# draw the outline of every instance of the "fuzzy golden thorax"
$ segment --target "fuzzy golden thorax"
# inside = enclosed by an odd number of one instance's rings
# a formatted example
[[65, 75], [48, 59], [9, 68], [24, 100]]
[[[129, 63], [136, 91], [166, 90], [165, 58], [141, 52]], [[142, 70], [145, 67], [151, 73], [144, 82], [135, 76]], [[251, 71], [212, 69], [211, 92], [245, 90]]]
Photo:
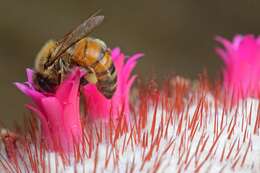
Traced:
[[57, 47], [57, 45], [55, 41], [54, 40], [50, 40], [45, 43], [45, 44], [41, 49], [37, 55], [35, 61], [35, 70], [40, 73], [46, 76], [49, 75], [48, 73], [50, 67], [47, 67], [46, 65], [48, 61], [51, 57], [53, 54], [53, 53]]

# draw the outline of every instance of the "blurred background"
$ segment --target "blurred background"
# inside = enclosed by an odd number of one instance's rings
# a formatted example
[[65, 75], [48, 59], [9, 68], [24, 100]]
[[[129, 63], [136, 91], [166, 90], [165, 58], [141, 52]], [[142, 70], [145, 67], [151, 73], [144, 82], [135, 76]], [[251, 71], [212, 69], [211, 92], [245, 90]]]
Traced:
[[111, 47], [120, 46], [123, 52], [130, 55], [136, 52], [144, 52], [145, 56], [140, 62], [135, 71], [143, 76], [156, 76], [159, 80], [170, 74], [178, 74], [193, 79], [206, 68], [211, 79], [219, 75], [222, 64], [216, 55], [214, 49], [217, 45], [214, 39], [216, 35], [224, 36], [230, 39], [236, 34], [241, 33], [241, 34], [250, 33], [259, 34], [260, 28], [260, 17], [259, 13], [260, 1], [254, 0], [196, 0], [133, 0], [129, 1], [115, 0], [106, 1], [102, 0], [67, 0], [53, 1], [49, 0], [42, 1], [36, 0], [18, 1], [18, 0], [1, 1], [0, 12], [0, 117], [1, 122], [10, 127], [14, 120], [20, 122], [23, 115], [28, 113], [24, 107], [28, 100], [23, 94], [14, 87], [13, 82], [18, 81], [25, 81], [25, 68], [33, 66], [35, 56], [41, 47], [48, 39], [52, 38], [56, 39], [60, 38], [67, 32], [79, 24], [83, 20], [96, 10], [101, 9], [106, 18], [102, 26], [96, 29], [93, 35], [102, 39]]

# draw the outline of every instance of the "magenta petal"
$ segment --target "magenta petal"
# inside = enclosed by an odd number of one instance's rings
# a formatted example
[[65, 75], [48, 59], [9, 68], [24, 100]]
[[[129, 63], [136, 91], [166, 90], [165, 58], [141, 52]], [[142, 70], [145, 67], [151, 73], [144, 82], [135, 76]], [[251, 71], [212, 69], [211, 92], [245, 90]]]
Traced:
[[121, 48], [114, 48], [111, 53], [112, 59], [114, 62], [115, 60], [115, 59], [119, 57], [121, 52], [120, 49]]
[[228, 56], [226, 56], [226, 51], [221, 48], [215, 48], [215, 51], [220, 57], [224, 62], [226, 65], [229, 61]]
[[64, 109], [64, 129], [65, 127], [68, 131], [68, 134], [72, 136], [73, 138], [74, 139], [78, 141], [80, 138], [82, 134], [81, 125], [79, 109], [79, 98], [76, 98], [75, 102], [68, 104]]
[[36, 108], [30, 105], [26, 105], [27, 108], [35, 113], [38, 117], [40, 121], [42, 133], [42, 136], [51, 147], [52, 145], [51, 132], [50, 132], [47, 120], [46, 119], [42, 113], [43, 112], [41, 112]]
[[62, 102], [60, 103], [64, 103], [65, 104], [67, 100], [68, 102], [69, 98], [69, 94], [73, 86], [73, 83], [69, 81], [65, 81], [64, 83], [60, 85], [56, 92], [55, 96]]
[[115, 59], [113, 61], [115, 65], [117, 73], [120, 74], [124, 64], [125, 59], [125, 55], [121, 53], [122, 54], [117, 55], [119, 56], [112, 59]]
[[48, 128], [48, 123], [42, 112], [41, 113], [38, 109], [31, 105], [27, 104], [26, 107], [32, 111], [37, 114], [38, 117], [43, 125], [44, 126], [46, 127], [43, 129], [48, 129], [47, 126]]
[[231, 46], [233, 46], [231, 42], [224, 38], [219, 36], [217, 36], [216, 38], [216, 42], [217, 41], [222, 44], [223, 44], [224, 47], [228, 50], [230, 50], [234, 48]]
[[234, 49], [238, 49], [240, 44], [243, 39], [243, 36], [239, 35], [236, 35], [233, 40], [233, 45]]
[[[80, 80], [81, 73], [79, 69], [75, 69], [69, 77], [68, 75], [68, 79], [63, 82], [59, 87], [56, 92], [56, 97], [60, 100], [65, 103], [65, 99], [67, 101], [75, 99], [76, 95], [78, 95], [79, 82]], [[65, 93], [67, 94], [64, 94]]]
[[33, 77], [34, 71], [31, 69], [27, 68], [26, 70], [27, 78], [28, 82], [32, 84], [33, 82]]
[[62, 107], [58, 99], [54, 97], [46, 97], [41, 100], [42, 104], [42, 109], [45, 110], [45, 114], [49, 115], [48, 116], [48, 121], [50, 124], [54, 129], [59, 128], [63, 128], [62, 125], [63, 121], [63, 117], [62, 116], [63, 112]]
[[69, 94], [69, 101], [76, 101], [77, 97], [79, 94], [80, 77], [81, 75], [80, 76], [80, 71], [77, 71], [76, 76], [75, 76], [71, 90]]
[[129, 91], [131, 86], [132, 86], [137, 76], [135, 75], [133, 76], [128, 80], [128, 84], [126, 88], [126, 91]]
[[128, 60], [124, 67], [123, 72], [122, 70], [122, 74], [124, 74], [124, 76], [127, 80], [130, 76], [130, 74], [136, 65], [138, 59], [139, 59], [144, 55], [140, 53], [139, 53], [137, 54], [136, 54]]
[[86, 111], [90, 117], [91, 116], [93, 119], [104, 118], [104, 119], [109, 118], [109, 116], [110, 112], [109, 112], [111, 104], [111, 100], [106, 99], [98, 90], [94, 84], [88, 84], [90, 85], [86, 85], [83, 90], [84, 91], [84, 95], [86, 102]]
[[[57, 141], [54, 141], [60, 143], [60, 145], [62, 145], [63, 150], [68, 151], [72, 149], [70, 149], [72, 146], [72, 138], [70, 134], [68, 134], [68, 128], [70, 128], [71, 127], [66, 127], [64, 123], [64, 116], [66, 116], [66, 114], [63, 114], [63, 110], [64, 111], [59, 101], [54, 97], [50, 97], [42, 100], [42, 104], [43, 108], [46, 112], [47, 116], [48, 114], [49, 127], [52, 133], [52, 137]], [[74, 117], [74, 114], [70, 114], [73, 115]]]
[[17, 88], [25, 94], [29, 96], [28, 92], [29, 92], [30, 89], [28, 88], [29, 87], [24, 84], [22, 84], [17, 82], [15, 83], [14, 83]]
[[33, 89], [30, 88], [29, 89], [27, 85], [19, 83], [15, 83], [16, 87], [20, 90], [26, 95], [29, 97], [31, 97], [31, 99], [39, 105], [40, 105], [40, 101], [44, 96], [43, 94]]

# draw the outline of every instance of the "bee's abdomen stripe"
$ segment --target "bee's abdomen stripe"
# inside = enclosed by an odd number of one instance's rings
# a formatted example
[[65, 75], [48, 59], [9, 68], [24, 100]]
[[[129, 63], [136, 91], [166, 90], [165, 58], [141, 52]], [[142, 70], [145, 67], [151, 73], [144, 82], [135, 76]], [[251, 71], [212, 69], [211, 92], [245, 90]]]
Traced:
[[105, 86], [100, 85], [102, 86], [98, 85], [98, 88], [105, 92], [115, 91], [113, 90], [115, 90], [117, 85], [116, 84], [116, 83], [112, 85], [103, 85]]
[[[105, 72], [100, 73], [97, 75], [98, 81], [97, 86], [100, 92], [102, 92], [102, 94], [108, 98], [111, 98], [116, 90], [117, 84], [117, 77], [113, 63], [110, 68]], [[110, 72], [112, 71], [113, 73]]]
[[104, 95], [108, 98], [111, 98], [113, 95], [116, 89], [116, 84], [112, 86], [102, 86], [104, 87], [98, 86], [99, 92], [100, 90], [103, 94]]
[[102, 93], [106, 98], [111, 99], [114, 93], [112, 92], [104, 92]]
[[101, 86], [102, 86], [109, 85], [107, 86], [115, 84], [117, 81], [117, 76], [111, 78], [100, 80], [99, 80], [98, 84]]
[[96, 74], [97, 78], [100, 78], [108, 75], [108, 71], [106, 70], [102, 72], [96, 72]]
[[114, 64], [111, 64], [110, 68], [109, 66], [109, 72], [112, 74], [116, 73], [115, 72], [115, 68]]
[[111, 63], [108, 69], [109, 70], [105, 70], [100, 72], [96, 72], [97, 77], [100, 77], [105, 75], [109, 73], [111, 75], [115, 73], [115, 67], [113, 63]]

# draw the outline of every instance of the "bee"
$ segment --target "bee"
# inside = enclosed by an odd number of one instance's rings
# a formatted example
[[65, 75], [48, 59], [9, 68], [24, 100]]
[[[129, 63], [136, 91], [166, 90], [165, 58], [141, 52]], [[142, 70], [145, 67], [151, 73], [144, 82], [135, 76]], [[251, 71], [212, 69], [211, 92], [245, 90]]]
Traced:
[[58, 85], [63, 81], [66, 76], [73, 68], [77, 66], [86, 71], [86, 75], [81, 78], [81, 85], [85, 85], [87, 83], [95, 83], [99, 91], [107, 98], [111, 98], [116, 90], [117, 80], [117, 76], [114, 65], [112, 59], [110, 50], [102, 40], [96, 38], [88, 37], [89, 34], [98, 26], [103, 22], [104, 16], [94, 14], [86, 20], [73, 30], [64, 36], [64, 38], [59, 41], [49, 40], [43, 47], [38, 54], [35, 60], [35, 73], [33, 77], [34, 84], [36, 88], [41, 91], [50, 92], [54, 92]]

